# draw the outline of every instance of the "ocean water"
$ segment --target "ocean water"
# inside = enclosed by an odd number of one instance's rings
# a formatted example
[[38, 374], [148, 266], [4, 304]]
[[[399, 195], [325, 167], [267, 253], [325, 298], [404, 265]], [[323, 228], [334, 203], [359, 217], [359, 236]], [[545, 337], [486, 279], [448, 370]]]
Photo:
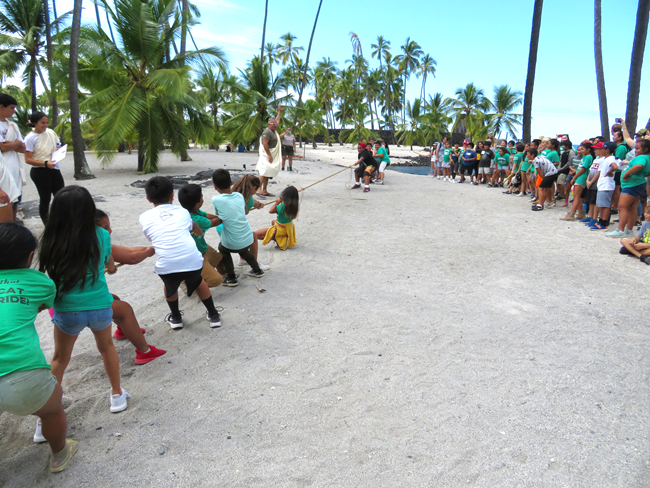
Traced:
[[429, 166], [407, 166], [391, 165], [387, 167], [387, 170], [398, 171], [403, 173], [419, 175], [428, 175], [432, 174], [432, 168]]

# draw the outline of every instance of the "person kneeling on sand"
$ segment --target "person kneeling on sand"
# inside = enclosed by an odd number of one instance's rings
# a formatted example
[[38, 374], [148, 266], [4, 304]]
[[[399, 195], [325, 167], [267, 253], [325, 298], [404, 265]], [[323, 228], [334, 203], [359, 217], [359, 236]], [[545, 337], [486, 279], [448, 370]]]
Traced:
[[37, 244], [36, 239], [27, 228], [14, 223], [2, 223], [0, 227], [0, 283], [4, 284], [0, 290], [0, 377], [0, 414], [6, 412], [20, 416], [34, 415], [39, 417], [39, 436], [48, 442], [51, 450], [50, 471], [59, 472], [67, 468], [78, 449], [78, 442], [66, 439], [67, 425], [66, 415], [62, 403], [62, 388], [53, 374], [39, 343], [39, 337], [34, 324], [38, 312], [53, 306], [56, 290], [54, 282], [44, 274], [30, 268]]
[[360, 188], [360, 178], [363, 177], [365, 183], [364, 192], [370, 192], [370, 179], [373, 173], [378, 169], [378, 165], [371, 152], [367, 148], [366, 143], [359, 143], [358, 148], [359, 158], [355, 165], [360, 165], [354, 170], [355, 178], [355, 183], [350, 189], [356, 189]]
[[644, 213], [645, 220], [640, 229], [636, 237], [627, 239], [622, 239], [620, 242], [622, 246], [619, 252], [625, 255], [635, 256], [648, 265], [650, 265], [650, 206], [647, 206]]

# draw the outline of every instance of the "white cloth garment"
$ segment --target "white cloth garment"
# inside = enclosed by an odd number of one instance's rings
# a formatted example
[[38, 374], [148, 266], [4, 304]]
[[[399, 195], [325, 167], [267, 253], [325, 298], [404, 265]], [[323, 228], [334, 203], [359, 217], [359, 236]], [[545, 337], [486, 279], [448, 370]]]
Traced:
[[[8, 151], [2, 153], [4, 157], [6, 167], [21, 193], [22, 193], [22, 188], [27, 182], [24, 168], [16, 151]], [[15, 123], [9, 120], [4, 121], [0, 121], [0, 142], [13, 142], [17, 140], [23, 141], [18, 127]]]
[[[11, 204], [15, 203], [21, 194], [16, 183], [12, 177], [6, 166], [4, 157], [0, 152], [0, 189], [5, 192], [8, 196]], [[3, 207], [9, 204], [1, 204], [0, 202], [0, 207]]]
[[[26, 136], [25, 141], [26, 150], [33, 153], [33, 159], [41, 161], [51, 160], [52, 154], [57, 148], [59, 142], [59, 138], [55, 132], [48, 128], [44, 132], [39, 134], [32, 132]], [[54, 167], [54, 169], [60, 169], [58, 162]]]
[[262, 142], [262, 137], [260, 137], [259, 144], [259, 156], [256, 168], [260, 176], [271, 178], [275, 177], [279, 173], [281, 166], [281, 145], [279, 136], [276, 131], [275, 133], [279, 143], [273, 148], [268, 147], [274, 162], [270, 163]]

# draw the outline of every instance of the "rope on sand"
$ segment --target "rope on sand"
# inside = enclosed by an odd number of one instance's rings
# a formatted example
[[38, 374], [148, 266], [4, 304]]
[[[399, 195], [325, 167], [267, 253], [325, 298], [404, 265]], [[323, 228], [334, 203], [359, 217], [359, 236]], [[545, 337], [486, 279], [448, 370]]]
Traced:
[[[358, 163], [354, 163], [354, 164], [347, 166], [341, 170], [334, 173], [311, 184], [297, 191], [301, 192], [313, 186], [326, 180], [347, 170], [351, 168], [357, 164]], [[268, 206], [277, 202], [274, 200], [273, 201], [265, 203], [264, 206]]]

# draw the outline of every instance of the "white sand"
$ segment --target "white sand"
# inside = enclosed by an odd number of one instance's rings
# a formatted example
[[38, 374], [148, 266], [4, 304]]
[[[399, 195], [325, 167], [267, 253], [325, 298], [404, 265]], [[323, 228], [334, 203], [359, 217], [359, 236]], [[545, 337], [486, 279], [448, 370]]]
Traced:
[[[346, 172], [306, 191], [296, 226], [299, 246], [286, 252], [262, 247], [259, 260], [272, 268], [260, 283], [268, 292], [258, 293], [255, 280], [242, 276], [239, 288], [213, 290], [216, 304], [225, 307], [222, 329], [210, 330], [198, 300], [181, 298], [186, 327], [175, 333], [162, 321], [167, 310], [151, 259], [137, 266], [124, 267], [108, 280], [111, 290], [132, 304], [151, 344], [169, 351], [165, 357], [136, 368], [134, 348], [126, 341], [117, 342], [124, 387], [134, 396], [125, 413], [108, 413], [109, 384], [89, 331], [81, 334], [64, 380], [64, 390], [74, 403], [67, 409], [70, 435], [82, 444], [72, 468], [58, 476], [47, 471], [48, 446], [31, 443], [35, 419], [0, 416], [0, 487], [154, 487], [207, 486], [242, 487], [297, 486], [377, 487], [418, 486], [632, 487], [649, 485], [649, 379], [646, 282], [650, 267], [618, 254], [618, 242], [579, 224], [559, 221], [560, 208], [533, 214], [527, 200], [502, 195], [499, 190], [446, 183], [427, 177], [388, 172], [385, 185], [365, 194], [345, 189], [351, 176]], [[89, 156], [96, 179], [84, 183], [111, 217], [115, 244], [145, 245], [137, 217], [150, 207], [142, 191], [128, 185], [138, 179], [135, 156], [122, 155], [105, 171]], [[330, 163], [349, 164], [356, 159], [352, 148], [306, 150], [311, 161], [296, 161], [297, 173], [281, 173], [270, 190], [277, 194], [288, 183], [301, 187], [337, 170]], [[193, 163], [182, 163], [166, 153], [161, 175], [193, 174], [204, 169], [252, 167], [257, 156], [192, 151]], [[47, 357], [53, 353], [52, 325], [43, 313], [36, 322]], [[266, 227], [272, 218], [263, 210], [249, 215], [253, 228]], [[26, 224], [37, 233], [42, 227], [34, 211]], [[32, 182], [26, 188], [26, 202], [37, 199]], [[74, 183], [70, 169], [64, 170], [66, 183]], [[206, 211], [214, 191], [206, 188]], [[216, 247], [216, 231], [207, 240]]]

